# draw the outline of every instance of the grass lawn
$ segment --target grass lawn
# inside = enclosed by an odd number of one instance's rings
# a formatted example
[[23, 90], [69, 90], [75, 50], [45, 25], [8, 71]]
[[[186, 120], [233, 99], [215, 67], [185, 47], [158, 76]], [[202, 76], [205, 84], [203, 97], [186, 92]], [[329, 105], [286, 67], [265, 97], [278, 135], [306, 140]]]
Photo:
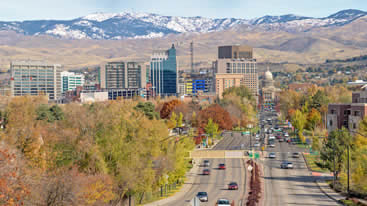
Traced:
[[344, 205], [349, 206], [360, 206], [360, 204], [357, 204], [355, 203], [351, 200], [340, 200], [340, 203], [341, 201]]
[[325, 173], [329, 173], [330, 171], [327, 169], [321, 168], [317, 166], [315, 162], [317, 161], [318, 155], [308, 154], [304, 154], [304, 156], [307, 162], [307, 164], [312, 171]]

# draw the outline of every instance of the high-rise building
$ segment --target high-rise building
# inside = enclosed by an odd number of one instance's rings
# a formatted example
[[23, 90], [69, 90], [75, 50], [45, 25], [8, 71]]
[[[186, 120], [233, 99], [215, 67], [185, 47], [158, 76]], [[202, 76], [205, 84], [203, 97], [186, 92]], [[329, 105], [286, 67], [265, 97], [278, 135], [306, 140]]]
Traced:
[[[243, 79], [242, 84], [243, 85], [250, 89], [252, 93], [255, 98], [258, 96], [259, 92], [258, 74], [256, 66], [256, 60], [254, 59], [229, 59], [219, 58], [218, 60], [213, 63], [214, 71], [215, 69], [216, 74], [242, 74]], [[220, 94], [216, 94], [220, 96], [222, 95]]]
[[224, 73], [220, 74], [216, 74], [216, 93], [219, 97], [220, 99], [223, 98], [223, 94], [224, 90], [233, 87], [239, 87], [244, 84], [243, 83], [244, 79], [242, 74], [235, 74]]
[[222, 46], [218, 47], [218, 59], [253, 59], [253, 48], [245, 45], [240, 45], [242, 46]]
[[62, 85], [62, 92], [70, 91], [75, 89], [79, 86], [83, 86], [85, 81], [84, 75], [82, 74], [76, 74], [73, 72], [63, 71], [62, 73], [61, 71]]
[[153, 95], [168, 96], [174, 96], [178, 94], [177, 87], [177, 69], [176, 50], [173, 44], [170, 49], [165, 51], [154, 51], [151, 57], [150, 66], [151, 73], [150, 77], [152, 85]]
[[58, 100], [61, 96], [61, 70], [62, 66], [59, 64], [49, 64], [44, 62], [32, 61], [15, 61], [10, 63], [11, 79], [11, 92], [12, 96], [37, 95], [47, 95], [50, 100]]
[[131, 89], [146, 88], [146, 76], [147, 78], [146, 69], [146, 65], [136, 62], [126, 62], [123, 61], [119, 62], [109, 62], [101, 66], [99, 70], [99, 81], [101, 88], [106, 89]]

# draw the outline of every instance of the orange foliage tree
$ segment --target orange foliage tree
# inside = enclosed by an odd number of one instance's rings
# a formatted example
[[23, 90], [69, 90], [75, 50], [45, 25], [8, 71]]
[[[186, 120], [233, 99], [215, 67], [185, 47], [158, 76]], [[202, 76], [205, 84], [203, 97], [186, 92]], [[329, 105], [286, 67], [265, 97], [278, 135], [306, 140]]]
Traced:
[[228, 130], [232, 129], [233, 124], [232, 121], [230, 114], [218, 104], [214, 104], [205, 109], [200, 111], [198, 115], [198, 123], [200, 127], [205, 127], [208, 122], [209, 119], [212, 119], [214, 123], [218, 124], [219, 128], [219, 129], [224, 130], [222, 129]]
[[176, 100], [172, 100], [164, 103], [162, 109], [160, 111], [160, 117], [163, 119], [169, 118], [169, 117], [171, 113], [178, 105], [183, 104], [180, 101], [175, 99]]
[[24, 205], [25, 198], [29, 195], [29, 191], [25, 182], [23, 178], [22, 172], [22, 162], [19, 156], [12, 152], [7, 149], [5, 149], [0, 146], [0, 205]]

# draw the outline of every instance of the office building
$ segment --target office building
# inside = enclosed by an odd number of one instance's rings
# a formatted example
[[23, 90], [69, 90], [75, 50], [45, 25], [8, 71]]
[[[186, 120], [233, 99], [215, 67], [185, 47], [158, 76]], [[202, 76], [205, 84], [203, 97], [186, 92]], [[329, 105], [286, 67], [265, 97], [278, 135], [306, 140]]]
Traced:
[[239, 87], [243, 85], [244, 85], [244, 81], [243, 74], [235, 74], [223, 73], [221, 74], [216, 74], [216, 93], [219, 97], [220, 99], [223, 98], [223, 94], [224, 90], [233, 87]]
[[328, 131], [330, 132], [337, 129], [341, 129], [343, 127], [352, 131], [357, 132], [360, 121], [364, 119], [367, 115], [367, 87], [362, 87], [363, 90], [359, 92], [353, 92], [352, 97], [352, 104], [328, 104], [327, 125]]
[[253, 59], [253, 48], [245, 45], [240, 45], [242, 46], [222, 46], [218, 47], [218, 59]]
[[146, 79], [147, 75], [146, 74], [146, 65], [136, 62], [127, 62], [121, 61], [119, 62], [109, 62], [101, 66], [99, 70], [99, 83], [102, 89], [110, 89], [145, 88], [147, 80]]
[[[256, 60], [254, 59], [233, 59], [219, 58], [217, 61], [213, 62], [213, 67], [216, 73], [219, 74], [242, 74], [243, 78], [242, 85], [243, 85], [250, 89], [254, 97], [257, 99], [259, 92], [258, 75], [256, 67]], [[221, 93], [216, 95], [221, 96]]]
[[62, 73], [61, 71], [62, 85], [62, 91], [63, 93], [67, 91], [75, 90], [78, 86], [83, 86], [85, 81], [84, 75], [82, 74], [76, 74], [73, 72], [63, 71]]
[[177, 70], [176, 50], [173, 44], [169, 50], [165, 50], [154, 51], [151, 57], [150, 66], [150, 81], [152, 85], [153, 95], [166, 96], [176, 96], [178, 92], [177, 81], [178, 83]]
[[15, 61], [11, 63], [10, 67], [11, 75], [11, 96], [38, 95], [47, 95], [50, 101], [51, 100], [57, 101], [61, 96], [61, 74], [62, 66], [59, 64], [49, 64], [44, 62], [32, 61]]

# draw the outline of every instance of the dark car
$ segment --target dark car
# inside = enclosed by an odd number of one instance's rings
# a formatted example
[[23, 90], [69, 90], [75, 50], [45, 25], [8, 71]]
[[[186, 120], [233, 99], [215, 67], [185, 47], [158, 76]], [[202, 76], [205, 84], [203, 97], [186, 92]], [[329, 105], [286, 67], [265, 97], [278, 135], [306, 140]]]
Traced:
[[292, 153], [292, 157], [295, 158], [299, 158], [300, 156], [301, 155], [297, 152], [293, 152], [295, 153]]
[[208, 169], [204, 169], [203, 171], [203, 175], [210, 175], [210, 170]]
[[226, 169], [226, 165], [224, 163], [220, 163], [222, 164], [219, 164], [218, 168], [222, 170], [225, 170]]
[[203, 163], [204, 168], [205, 167], [209, 167], [210, 165], [210, 164], [209, 160], [204, 160]]
[[238, 190], [238, 184], [236, 182], [232, 182], [228, 184], [228, 190]]
[[196, 196], [197, 196], [198, 199], [202, 202], [208, 202], [208, 196], [207, 192], [198, 192]]

